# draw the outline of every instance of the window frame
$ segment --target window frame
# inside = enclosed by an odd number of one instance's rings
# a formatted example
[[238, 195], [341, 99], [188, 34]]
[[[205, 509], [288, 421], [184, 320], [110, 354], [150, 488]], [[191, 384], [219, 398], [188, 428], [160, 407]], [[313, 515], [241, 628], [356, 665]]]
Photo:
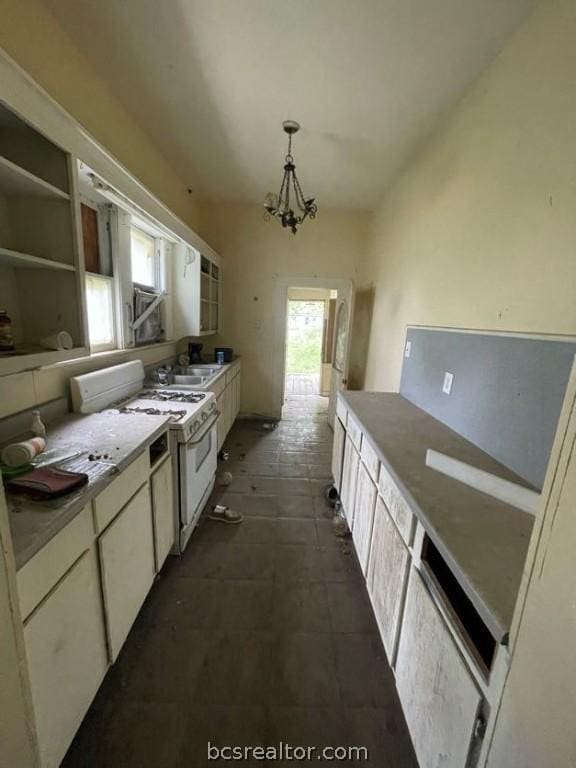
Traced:
[[[108, 246], [110, 251], [110, 262], [112, 274], [95, 273], [84, 269], [83, 284], [84, 297], [86, 309], [87, 335], [87, 345], [91, 354], [122, 349], [123, 345], [120, 335], [121, 324], [120, 319], [120, 294], [117, 239], [114, 232], [116, 217], [116, 207], [112, 204], [103, 202], [99, 203], [83, 194], [79, 194], [79, 202], [95, 211], [97, 215], [97, 223], [100, 260]], [[110, 282], [112, 287], [111, 296], [113, 337], [111, 342], [103, 343], [92, 343], [90, 339], [90, 326], [88, 309], [86, 277], [100, 278]], [[108, 220], [103, 223], [101, 207], [106, 206], [109, 212]], [[109, 239], [109, 243], [106, 247], [103, 240], [105, 234]]]
[[[150, 227], [143, 222], [132, 215], [130, 223], [130, 272], [133, 284], [156, 291], [161, 291], [165, 282], [165, 278], [162, 274], [162, 260], [163, 238], [153, 231], [152, 227]], [[154, 244], [153, 266], [154, 280], [153, 285], [136, 281], [133, 279], [132, 266], [132, 239], [131, 241], [132, 229], [141, 232], [145, 235], [153, 240]]]
[[[95, 353], [114, 350], [118, 349], [118, 322], [116, 304], [116, 277], [85, 271], [84, 276], [84, 288], [86, 299], [86, 311], [88, 326], [88, 344], [90, 351]], [[112, 327], [112, 339], [110, 342], [98, 343], [93, 343], [90, 339], [90, 325], [87, 296], [87, 279], [94, 278], [110, 283], [111, 289], [110, 296]]]

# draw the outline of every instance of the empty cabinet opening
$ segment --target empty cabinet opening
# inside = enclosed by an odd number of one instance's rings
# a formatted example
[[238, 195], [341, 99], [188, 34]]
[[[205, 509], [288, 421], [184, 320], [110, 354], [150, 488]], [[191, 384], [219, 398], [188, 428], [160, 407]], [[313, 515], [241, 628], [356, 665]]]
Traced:
[[159, 462], [168, 452], [168, 433], [164, 433], [152, 443], [149, 448], [150, 466], [153, 466]]
[[427, 571], [431, 573], [435, 582], [445, 597], [462, 630], [462, 635], [484, 672], [488, 672], [491, 667], [496, 647], [496, 642], [480, 615], [456, 579], [440, 553], [429, 537], [425, 535], [422, 557], [423, 562], [427, 565]]

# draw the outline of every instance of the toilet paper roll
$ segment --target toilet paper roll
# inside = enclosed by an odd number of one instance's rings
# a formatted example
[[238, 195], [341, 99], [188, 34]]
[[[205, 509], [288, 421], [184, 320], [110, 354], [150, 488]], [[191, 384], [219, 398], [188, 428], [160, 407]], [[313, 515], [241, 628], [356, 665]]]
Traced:
[[73, 348], [73, 341], [71, 336], [67, 331], [62, 331], [46, 337], [39, 342], [41, 346], [48, 349], [59, 350], [68, 350]]

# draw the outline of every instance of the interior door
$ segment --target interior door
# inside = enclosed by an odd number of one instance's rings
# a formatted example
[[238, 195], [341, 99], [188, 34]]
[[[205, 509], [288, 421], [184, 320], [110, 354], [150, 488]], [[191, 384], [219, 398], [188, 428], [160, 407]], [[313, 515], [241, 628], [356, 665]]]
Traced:
[[336, 318], [334, 329], [332, 366], [328, 415], [330, 425], [334, 425], [336, 406], [337, 392], [347, 388], [349, 357], [349, 347], [351, 320], [352, 315], [351, 306], [352, 297], [351, 290], [339, 290], [337, 299]]

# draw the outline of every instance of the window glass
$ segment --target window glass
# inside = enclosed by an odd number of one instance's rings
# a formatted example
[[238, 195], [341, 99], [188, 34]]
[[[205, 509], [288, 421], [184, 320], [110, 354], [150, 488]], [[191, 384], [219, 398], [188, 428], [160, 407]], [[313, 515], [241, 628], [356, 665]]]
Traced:
[[115, 341], [113, 303], [113, 282], [111, 278], [97, 275], [86, 275], [86, 298], [90, 346], [94, 348], [114, 346]]
[[155, 259], [156, 245], [155, 238], [135, 227], [131, 227], [131, 265], [132, 281], [141, 284], [152, 287], [156, 287], [156, 263]]

